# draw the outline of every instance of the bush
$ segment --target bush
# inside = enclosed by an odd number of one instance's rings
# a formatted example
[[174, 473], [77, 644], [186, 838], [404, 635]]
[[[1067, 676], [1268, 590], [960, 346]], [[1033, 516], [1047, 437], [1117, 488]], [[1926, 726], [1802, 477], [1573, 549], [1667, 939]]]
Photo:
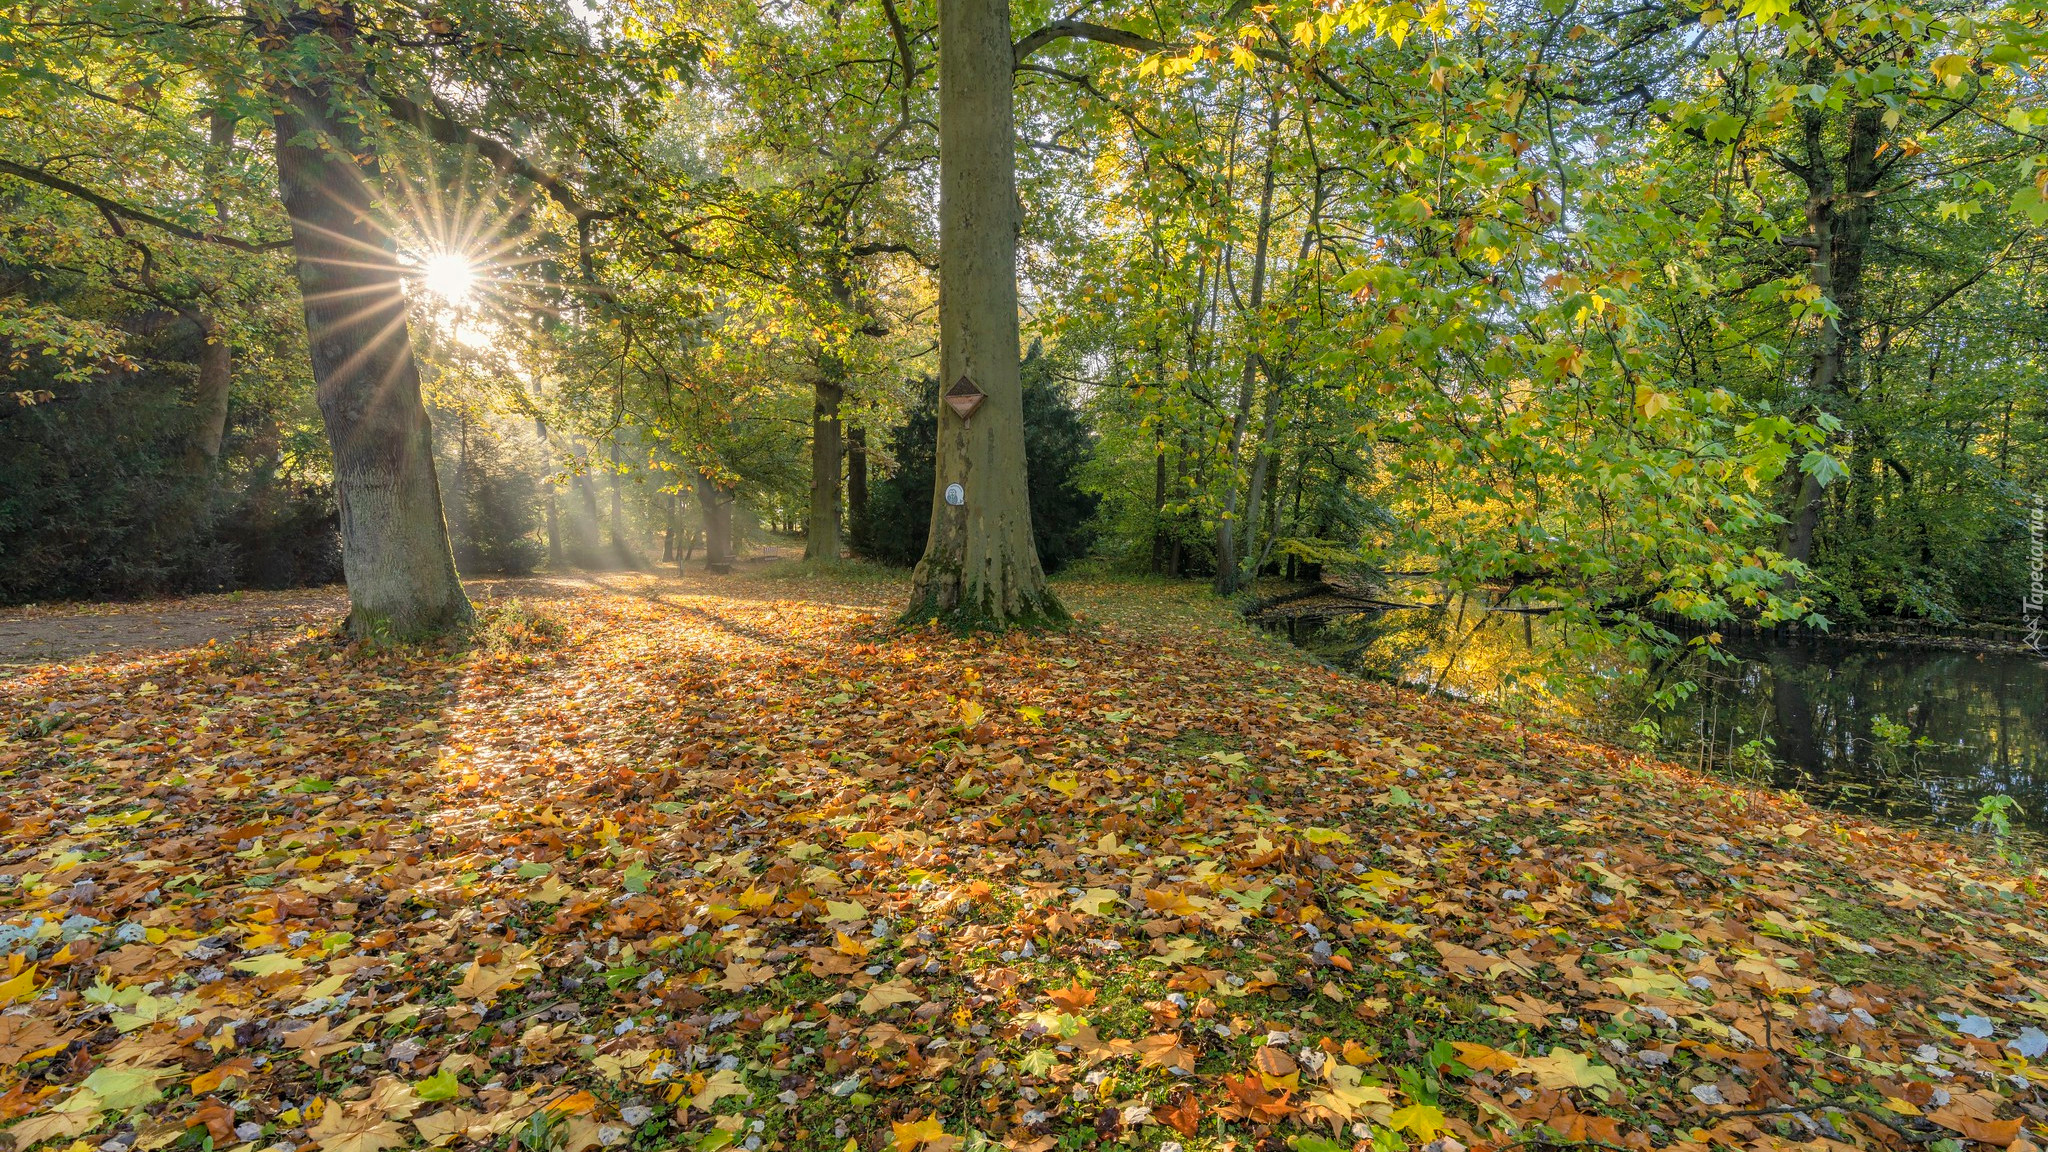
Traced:
[[285, 440], [274, 398], [238, 381], [221, 458], [212, 476], [195, 471], [183, 459], [185, 439], [194, 417], [184, 394], [199, 343], [189, 327], [169, 322], [150, 329], [138, 323], [133, 370], [103, 372], [79, 383], [41, 374], [34, 362], [7, 374], [7, 388], [38, 392], [46, 398], [32, 405], [0, 400], [0, 603], [70, 599], [99, 599], [331, 583], [342, 577], [336, 508], [329, 491], [281, 475]]

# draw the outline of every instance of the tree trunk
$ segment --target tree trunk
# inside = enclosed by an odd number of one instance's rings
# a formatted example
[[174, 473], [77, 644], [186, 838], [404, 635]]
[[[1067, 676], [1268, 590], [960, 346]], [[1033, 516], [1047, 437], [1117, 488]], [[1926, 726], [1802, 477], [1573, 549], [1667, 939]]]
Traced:
[[211, 476], [217, 466], [224, 438], [232, 379], [232, 352], [218, 320], [209, 313], [195, 309], [184, 313], [198, 329], [203, 343], [197, 360], [192, 423], [184, 454], [185, 469], [193, 476]]
[[1153, 574], [1165, 574], [1167, 554], [1170, 546], [1164, 512], [1167, 492], [1167, 469], [1165, 443], [1162, 437], [1156, 444], [1153, 508], [1153, 533], [1150, 569]]
[[[202, 309], [185, 309], [184, 316], [194, 324], [203, 343], [196, 366], [193, 420], [185, 451], [185, 463], [188, 474], [211, 478], [217, 467], [226, 426], [232, 379], [232, 350], [217, 318]], [[217, 187], [220, 167], [234, 140], [238, 120], [230, 107], [217, 106], [208, 113], [210, 150], [202, 169], [207, 185]], [[218, 197], [213, 203], [217, 220], [227, 221], [226, 202]]]
[[809, 509], [806, 521], [805, 559], [833, 561], [840, 557], [842, 544], [841, 474], [843, 457], [842, 428], [839, 411], [844, 389], [839, 382], [820, 378], [814, 385], [814, 413], [811, 457], [812, 473]]
[[[1230, 435], [1226, 500], [1217, 524], [1215, 590], [1221, 596], [1237, 592], [1240, 578], [1235, 535], [1239, 504], [1234, 472], [1249, 428], [1253, 396], [1259, 373], [1259, 358], [1256, 347], [1246, 349], [1237, 406]], [[1248, 340], [1257, 341], [1257, 327], [1262, 309], [1275, 186], [1274, 151], [1279, 123], [1279, 109], [1276, 104], [1270, 111], [1252, 274], [1245, 314]]]
[[462, 571], [465, 563], [474, 564], [475, 559], [473, 545], [469, 538], [466, 495], [468, 490], [469, 458], [469, 422], [466, 412], [458, 412], [456, 458], [445, 512], [451, 541], [458, 557], [458, 572]]
[[677, 509], [676, 496], [672, 492], [667, 495], [662, 539], [663, 547], [661, 560], [664, 564], [675, 561], [675, 541]]
[[556, 485], [551, 480], [547, 484], [545, 515], [546, 523], [547, 546], [551, 571], [560, 571], [563, 567], [563, 554], [560, 537], [557, 499], [558, 494]]
[[[1066, 612], [1047, 586], [1032, 533], [1025, 455], [1016, 278], [1017, 213], [1013, 92], [1013, 54], [1008, 0], [940, 0], [940, 248], [939, 329], [941, 394], [965, 378], [986, 395], [969, 421], [940, 400], [933, 507], [927, 548], [914, 576], [908, 620], [945, 615], [961, 626], [1000, 626], [1065, 618]], [[956, 507], [944, 498], [950, 485], [959, 485], [964, 499]]]
[[868, 504], [867, 447], [865, 428], [857, 425], [847, 430], [846, 495], [848, 525], [865, 525]]
[[623, 531], [622, 497], [619, 482], [619, 454], [617, 442], [615, 437], [608, 446], [607, 458], [608, 462], [608, 525], [609, 547], [615, 565], [619, 567], [632, 567], [630, 547]]
[[572, 548], [579, 566], [597, 568], [604, 567], [603, 525], [595, 485], [590, 474], [591, 456], [588, 443], [579, 440], [577, 444], [580, 466], [574, 477], [582, 512], [581, 525], [575, 525]]
[[[1806, 164], [1799, 172], [1809, 190], [1806, 213], [1811, 251], [1810, 280], [1839, 312], [1823, 326], [1810, 362], [1808, 389], [1812, 403], [1845, 415], [1849, 400], [1848, 379], [1861, 337], [1864, 266], [1874, 211], [1874, 194], [1881, 173], [1876, 156], [1883, 137], [1883, 108], [1858, 109], [1851, 116], [1839, 195], [1825, 144], [1825, 111], [1815, 109], [1804, 114]], [[1803, 563], [1810, 561], [1822, 511], [1822, 484], [1811, 474], [1798, 475], [1792, 511], [1781, 537], [1781, 552]]]
[[[281, 199], [289, 217], [317, 397], [331, 447], [340, 514], [344, 568], [351, 604], [347, 628], [357, 636], [415, 637], [467, 623], [473, 615], [455, 570], [434, 465], [430, 429], [407, 325], [404, 278], [391, 237], [377, 222], [376, 169], [361, 159], [368, 147], [355, 123], [334, 113], [336, 103], [324, 84], [282, 89], [275, 122], [276, 158]], [[354, 34], [353, 11], [345, 5], [323, 14], [295, 11], [278, 34], [288, 40], [317, 35], [334, 40], [341, 55]]]
[[[1174, 492], [1184, 500], [1189, 494], [1189, 451], [1187, 438], [1184, 434], [1179, 438], [1176, 448]], [[1170, 578], [1179, 579], [1186, 573], [1186, 542], [1178, 528], [1173, 533], [1167, 559], [1166, 575]]]
[[1282, 395], [1285, 379], [1284, 372], [1275, 372], [1268, 366], [1266, 373], [1268, 384], [1257, 450], [1250, 478], [1245, 522], [1248, 527], [1245, 552], [1252, 558], [1251, 579], [1255, 581], [1271, 548], [1276, 532], [1267, 532], [1264, 547], [1260, 546], [1258, 535], [1262, 528], [1262, 516], [1266, 510], [1266, 490], [1270, 482], [1275, 460], [1274, 444], [1279, 430]]
[[732, 523], [733, 497], [709, 478], [700, 474], [695, 481], [705, 533], [705, 553], [704, 562], [706, 570], [715, 574], [730, 573], [733, 560]]

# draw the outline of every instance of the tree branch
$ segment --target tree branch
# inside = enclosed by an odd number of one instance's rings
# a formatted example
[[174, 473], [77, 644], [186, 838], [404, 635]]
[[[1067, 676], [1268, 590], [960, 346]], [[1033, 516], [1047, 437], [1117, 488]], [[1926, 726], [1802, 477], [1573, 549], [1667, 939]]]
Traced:
[[1072, 38], [1103, 43], [1143, 53], [1163, 51], [1179, 46], [1120, 29], [1078, 20], [1060, 20], [1035, 30], [1014, 45], [1014, 63], [1020, 65], [1041, 48], [1062, 39]]
[[618, 213], [586, 205], [564, 179], [539, 167], [502, 142], [457, 122], [436, 99], [433, 111], [405, 97], [380, 92], [381, 100], [394, 117], [436, 142], [452, 146], [471, 148], [500, 168], [522, 177], [537, 186], [580, 223], [614, 218]]
[[81, 185], [54, 175], [0, 158], [0, 174], [5, 174], [67, 194], [92, 205], [108, 215], [142, 223], [185, 239], [216, 244], [249, 253], [260, 253], [289, 247], [290, 239], [250, 241], [220, 233], [203, 232], [123, 204], [93, 192]]

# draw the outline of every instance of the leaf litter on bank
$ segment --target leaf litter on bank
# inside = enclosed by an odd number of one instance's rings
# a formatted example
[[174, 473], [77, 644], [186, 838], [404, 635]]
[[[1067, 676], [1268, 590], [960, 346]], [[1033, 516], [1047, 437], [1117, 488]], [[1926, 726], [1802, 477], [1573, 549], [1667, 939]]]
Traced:
[[1627, 1149], [2038, 1143], [2048, 947], [2036, 878], [2003, 873], [1944, 841], [1828, 814], [1564, 735], [1342, 677], [1275, 653], [1166, 589], [1070, 585], [1087, 625], [1061, 634], [996, 638], [887, 630], [889, 587], [625, 579], [550, 606], [472, 647], [367, 650], [316, 639], [34, 668], [7, 681], [0, 868], [0, 1117], [14, 1146], [378, 1151], [396, 1147], [913, 1149], [1494, 1147], [1586, 1143]]

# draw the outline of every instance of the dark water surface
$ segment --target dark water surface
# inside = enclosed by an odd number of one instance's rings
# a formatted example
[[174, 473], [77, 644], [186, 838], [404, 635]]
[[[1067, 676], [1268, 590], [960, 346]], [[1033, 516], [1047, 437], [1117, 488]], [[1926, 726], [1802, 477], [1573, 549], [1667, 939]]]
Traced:
[[[2048, 660], [2015, 654], [1908, 648], [1875, 648], [1809, 639], [1764, 639], [1729, 644], [1738, 664], [1688, 672], [1701, 691], [1660, 723], [1667, 752], [1713, 748], [1713, 764], [1751, 768], [1778, 787], [1795, 789], [1816, 803], [1954, 828], [1971, 824], [1985, 796], [2007, 795], [2019, 804], [2013, 823], [2048, 833]], [[1759, 738], [1768, 740], [1769, 762], [1741, 750]]]
[[[1984, 797], [2007, 796], [2018, 806], [2006, 812], [2014, 827], [2035, 837], [2048, 836], [2048, 656], [1856, 645], [1809, 638], [1746, 638], [1725, 643], [1732, 662], [1717, 663], [1695, 655], [1674, 664], [1646, 665], [1547, 630], [1527, 616], [1468, 609], [1463, 612], [1397, 612], [1284, 629], [1297, 644], [1346, 667], [1570, 721], [1606, 736], [1639, 745], [1652, 740], [1666, 757], [1773, 787], [1795, 790], [1814, 803], [1895, 820], [1961, 830], [1975, 827]], [[1654, 690], [1681, 681], [1697, 684], [1697, 692], [1675, 705], [1658, 705]]]

